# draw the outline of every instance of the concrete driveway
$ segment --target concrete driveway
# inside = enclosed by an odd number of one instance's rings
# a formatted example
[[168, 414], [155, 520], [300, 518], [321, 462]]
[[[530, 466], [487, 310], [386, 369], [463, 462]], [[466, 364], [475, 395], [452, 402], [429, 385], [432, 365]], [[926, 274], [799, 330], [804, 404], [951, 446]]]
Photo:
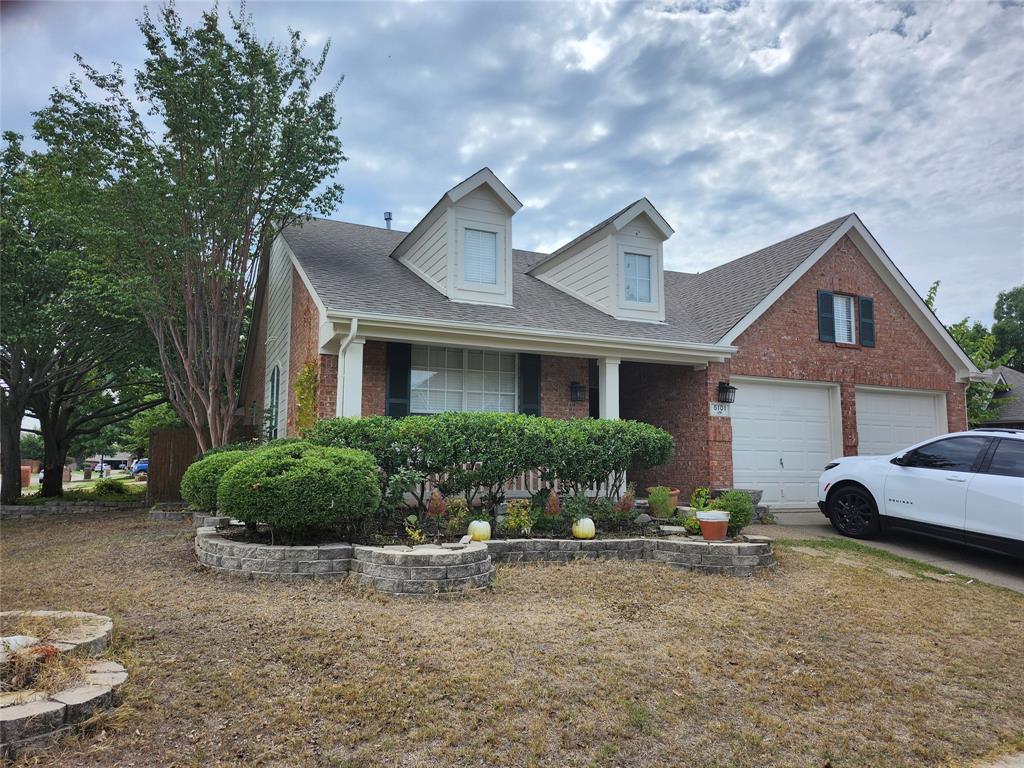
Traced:
[[[945, 571], [956, 573], [1024, 593], [1024, 561], [978, 550], [964, 546], [933, 541], [926, 538], [900, 532], [889, 532], [875, 540], [858, 540], [864, 544], [928, 563]], [[818, 510], [802, 512], [775, 512], [776, 525], [767, 526], [759, 525], [750, 526], [745, 532], [769, 536], [779, 539], [819, 538], [826, 537], [842, 538]]]

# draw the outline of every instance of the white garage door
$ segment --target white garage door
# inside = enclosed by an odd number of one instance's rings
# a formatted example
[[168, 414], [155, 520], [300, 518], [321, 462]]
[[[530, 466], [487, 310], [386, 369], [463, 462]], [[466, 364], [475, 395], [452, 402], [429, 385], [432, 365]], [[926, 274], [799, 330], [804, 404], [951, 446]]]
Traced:
[[764, 491], [763, 502], [777, 507], [800, 508], [815, 507], [817, 498], [817, 480], [825, 464], [842, 451], [834, 443], [838, 413], [834, 413], [832, 387], [739, 379], [734, 377], [733, 382], [737, 387], [736, 401], [731, 407], [734, 485], [739, 488], [760, 489]]
[[946, 427], [945, 399], [942, 394], [856, 388], [856, 403], [858, 439], [858, 454], [863, 455], [878, 455], [894, 453], [910, 445], [948, 431]]

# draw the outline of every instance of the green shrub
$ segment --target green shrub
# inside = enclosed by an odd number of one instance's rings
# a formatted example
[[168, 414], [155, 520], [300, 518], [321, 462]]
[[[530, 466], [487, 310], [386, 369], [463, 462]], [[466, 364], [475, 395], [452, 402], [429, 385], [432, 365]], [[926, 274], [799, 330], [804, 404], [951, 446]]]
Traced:
[[209, 452], [202, 458], [189, 466], [183, 476], [180, 485], [181, 496], [193, 508], [199, 510], [212, 510], [217, 508], [217, 495], [219, 483], [227, 470], [252, 453], [249, 451], [235, 450]]
[[648, 489], [648, 502], [652, 517], [661, 518], [666, 518], [671, 517], [674, 513], [674, 509], [670, 501], [670, 490], [664, 486], [656, 486]]
[[505, 516], [500, 530], [512, 534], [529, 535], [536, 520], [538, 511], [534, 509], [528, 499], [514, 499], [507, 504]]
[[114, 478], [105, 478], [96, 481], [91, 488], [92, 495], [97, 496], [123, 496], [129, 494], [129, 489], [123, 480]]
[[698, 487], [692, 492], [690, 499], [690, 506], [693, 510], [702, 511], [708, 508], [710, 496], [710, 489], [706, 487]]
[[447, 536], [460, 537], [467, 533], [469, 523], [472, 519], [471, 512], [469, 506], [463, 497], [459, 496], [450, 498], [446, 500], [446, 509], [447, 519], [445, 525]]
[[375, 513], [379, 509], [380, 491], [377, 466], [369, 453], [345, 448], [331, 448], [300, 441], [261, 449], [244, 454], [243, 458], [226, 472], [220, 484], [217, 497], [220, 512], [248, 523], [266, 523], [275, 532], [290, 538], [314, 529], [337, 525], [351, 531], [359, 522]]
[[728, 537], [733, 537], [739, 534], [741, 530], [752, 522], [754, 515], [754, 505], [750, 495], [740, 490], [730, 490], [716, 498], [711, 505], [713, 509], [729, 512], [730, 517], [727, 532]]

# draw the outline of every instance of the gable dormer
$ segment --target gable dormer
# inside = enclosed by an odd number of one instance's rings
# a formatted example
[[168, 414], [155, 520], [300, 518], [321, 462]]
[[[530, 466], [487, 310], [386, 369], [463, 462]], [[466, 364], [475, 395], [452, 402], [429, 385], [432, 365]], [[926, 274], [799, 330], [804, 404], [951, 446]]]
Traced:
[[430, 285], [453, 301], [512, 306], [512, 279], [511, 217], [523, 206], [489, 168], [483, 168], [447, 192], [401, 242], [391, 254]]
[[609, 217], [556, 251], [542, 262], [531, 269], [530, 274], [616, 318], [657, 322], [664, 322], [665, 315], [663, 243], [675, 232], [646, 198], [642, 198]]

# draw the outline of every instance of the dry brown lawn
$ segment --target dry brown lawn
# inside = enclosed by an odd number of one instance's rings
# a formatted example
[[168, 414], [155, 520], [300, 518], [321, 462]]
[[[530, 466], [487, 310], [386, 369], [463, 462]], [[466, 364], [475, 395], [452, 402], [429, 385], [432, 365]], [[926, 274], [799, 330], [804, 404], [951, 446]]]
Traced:
[[195, 564], [188, 525], [148, 521], [138, 513], [5, 523], [2, 530], [2, 607], [87, 610], [115, 617], [115, 641], [108, 653], [130, 669], [122, 707], [82, 736], [20, 759], [20, 764], [92, 766], [957, 766], [1024, 744], [1024, 596], [977, 583], [931, 581], [922, 567], [853, 548], [825, 549], [826, 557], [779, 546], [780, 570], [768, 577], [751, 580], [696, 575], [649, 563], [596, 562], [500, 569], [493, 590], [456, 601], [389, 599], [337, 583], [244, 582], [205, 572]]

